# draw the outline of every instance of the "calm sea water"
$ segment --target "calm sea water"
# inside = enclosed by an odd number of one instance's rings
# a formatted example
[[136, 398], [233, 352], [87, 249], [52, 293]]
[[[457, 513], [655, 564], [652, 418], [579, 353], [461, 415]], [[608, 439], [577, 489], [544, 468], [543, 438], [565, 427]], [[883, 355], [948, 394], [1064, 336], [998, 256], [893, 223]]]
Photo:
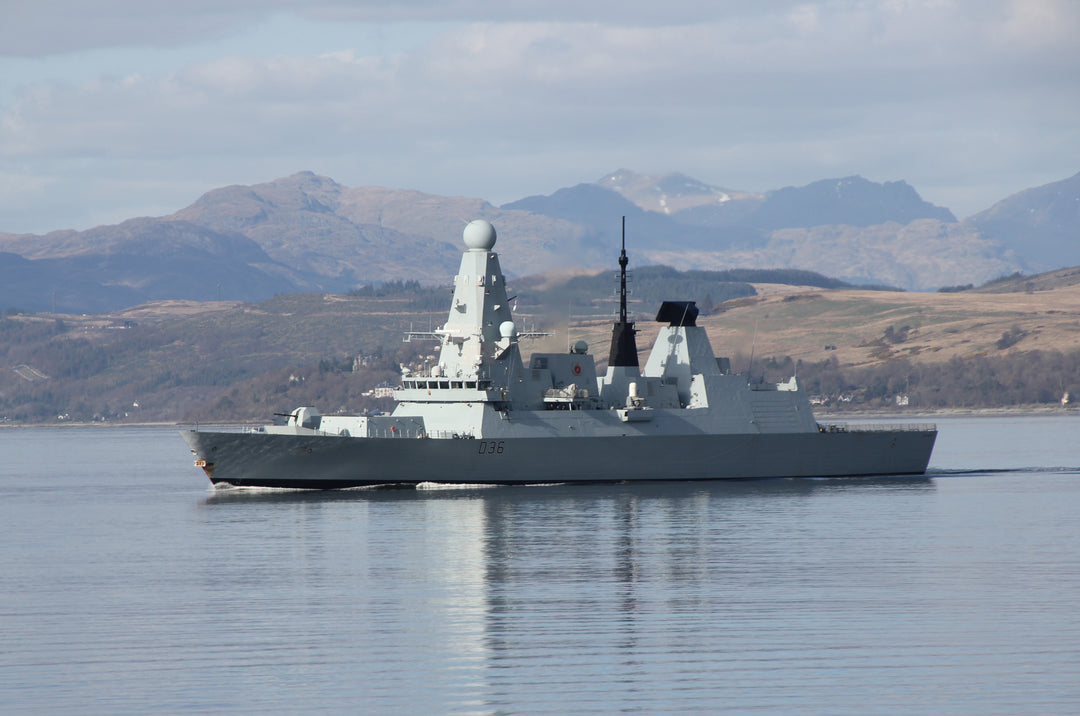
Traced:
[[1080, 703], [1080, 417], [937, 419], [941, 431], [930, 477], [921, 479], [829, 480], [320, 493], [212, 491], [174, 430], [117, 428], [1, 430], [0, 440], [0, 713], [534, 713], [697, 712], [879, 714], [1076, 714]]

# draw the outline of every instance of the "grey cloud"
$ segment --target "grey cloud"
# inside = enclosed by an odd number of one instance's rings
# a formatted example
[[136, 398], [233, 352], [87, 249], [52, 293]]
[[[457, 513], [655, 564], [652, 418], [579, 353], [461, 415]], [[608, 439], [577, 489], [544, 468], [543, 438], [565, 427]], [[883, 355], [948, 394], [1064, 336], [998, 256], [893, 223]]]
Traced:
[[[757, 17], [771, 21], [793, 12], [805, 14], [819, 7], [829, 10], [829, 2], [810, 3], [798, 0], [671, 0], [661, 3], [650, 0], [599, 0], [590, 3], [577, 0], [366, 0], [362, 3], [342, 0], [154, 0], [7, 0], [0, 25], [0, 56], [38, 57], [103, 48], [134, 47], [169, 47], [219, 38], [283, 12], [317, 21], [375, 23], [580, 22], [631, 27], [706, 23]], [[854, 7], [873, 14], [879, 5], [894, 6], [897, 0], [854, 3]], [[997, 0], [974, 5], [984, 11]]]
[[[9, 168], [0, 185], [26, 187], [0, 200], [0, 220], [59, 185], [72, 192], [75, 178], [106, 177], [115, 187], [159, 181], [157, 193], [134, 188], [126, 195], [148, 209], [191, 202], [194, 187], [257, 182], [302, 169], [320, 170], [349, 185], [375, 183], [505, 201], [589, 179], [620, 165], [644, 171], [680, 170], [714, 183], [758, 190], [856, 172], [878, 180], [906, 179], [940, 204], [955, 195], [970, 203], [957, 213], [985, 208], [967, 189], [974, 182], [986, 183], [983, 202], [1001, 199], [1000, 187], [1024, 188], [1036, 161], [1053, 181], [1076, 171], [1060, 148], [1078, 146], [1073, 119], [1080, 114], [1080, 96], [1074, 91], [1080, 55], [1073, 37], [1080, 28], [1078, 4], [1041, 0], [1042, 16], [1026, 4], [891, 0], [887, 2], [719, 4], [674, 3], [664, 23], [648, 25], [658, 3], [608, 5], [616, 19], [601, 22], [565, 2], [551, 12], [572, 22], [529, 21], [541, 4], [519, 3], [365, 3], [361, 11], [342, 3], [243, 2], [145, 3], [137, 6], [115, 1], [93, 5], [100, 36], [118, 42], [176, 42], [242, 25], [276, 9], [380, 22], [414, 17], [460, 21], [490, 13], [484, 22], [449, 24], [433, 40], [405, 53], [377, 57], [346, 50], [322, 56], [217, 57], [166, 73], [93, 80], [82, 84], [39, 83], [25, 88], [0, 114], [0, 158]], [[89, 4], [39, 0], [70, 24], [87, 17]], [[712, 21], [686, 22], [695, 10]], [[130, 18], [115, 25], [108, 21], [130, 10]]]
[[8, 0], [3, 9], [4, 22], [0, 23], [0, 56], [17, 57], [40, 57], [102, 48], [174, 46], [221, 36], [256, 20], [277, 7], [290, 5], [269, 0], [264, 3], [235, 0], [212, 2], [205, 0], [186, 0], [182, 2], [167, 0], [98, 0], [91, 2], [76, 0]]

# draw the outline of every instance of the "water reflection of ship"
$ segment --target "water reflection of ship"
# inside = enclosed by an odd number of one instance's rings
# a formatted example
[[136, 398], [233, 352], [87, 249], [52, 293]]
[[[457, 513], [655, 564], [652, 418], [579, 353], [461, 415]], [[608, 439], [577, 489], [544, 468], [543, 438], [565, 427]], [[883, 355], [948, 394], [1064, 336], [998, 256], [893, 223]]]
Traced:
[[[284, 544], [299, 561], [305, 594], [325, 588], [324, 602], [349, 595], [356, 638], [379, 642], [400, 629], [409, 640], [422, 631], [429, 666], [425, 679], [469, 682], [457, 691], [478, 703], [496, 704], [508, 682], [531, 670], [579, 670], [565, 675], [575, 683], [596, 676], [591, 669], [623, 669], [630, 673], [659, 650], [678, 655], [706, 615], [715, 613], [731, 586], [757, 577], [744, 571], [747, 564], [768, 562], [791, 549], [784, 532], [800, 522], [792, 516], [820, 498], [863, 496], [871, 492], [889, 493], [888, 497], [935, 490], [931, 478], [862, 480], [787, 480], [419, 490], [291, 491], [218, 490], [202, 502], [203, 519], [232, 526], [247, 521], [292, 531]], [[250, 550], [207, 550], [216, 571], [251, 573]], [[626, 657], [623, 664], [596, 664], [590, 657], [600, 649]], [[752, 533], [769, 535], [766, 545], [741, 539]]]
[[[658, 633], [671, 642], [662, 646], [665, 654], [687, 648], [678, 641], [696, 638], [702, 616], [718, 611], [726, 597], [747, 581], [767, 578], [752, 569], [787, 561], [792, 545], [784, 536], [794, 523], [791, 513], [803, 510], [810, 500], [840, 492], [862, 494], [873, 491], [898, 495], [934, 491], [932, 479], [921, 477], [907, 479], [841, 480], [783, 480], [722, 483], [596, 486], [528, 491], [526, 487], [487, 492], [484, 497], [485, 591], [485, 641], [491, 666], [568, 669], [568, 679], [587, 679], [595, 666], [579, 656], [603, 648], [627, 656], [624, 665], [606, 664], [602, 667], [632, 670], [658, 647]], [[766, 531], [776, 538], [762, 542], [745, 536]]]

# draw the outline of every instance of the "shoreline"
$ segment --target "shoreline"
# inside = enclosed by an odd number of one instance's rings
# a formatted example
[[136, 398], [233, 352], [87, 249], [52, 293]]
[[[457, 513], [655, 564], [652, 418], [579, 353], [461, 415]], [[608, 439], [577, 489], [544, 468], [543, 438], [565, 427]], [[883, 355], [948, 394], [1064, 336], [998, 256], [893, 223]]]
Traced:
[[[942, 408], [898, 411], [894, 409], [880, 408], [853, 409], [836, 412], [821, 410], [815, 411], [815, 418], [819, 421], [835, 421], [877, 419], [906, 420], [920, 420], [930, 418], [969, 417], [1014, 417], [1073, 416], [1080, 415], [1080, 403], [1075, 408], [1056, 405], [1033, 405], [990, 408]], [[35, 423], [0, 423], [0, 430], [11, 429], [41, 429], [64, 428], [78, 429], [99, 428], [172, 428], [180, 430], [204, 426], [238, 428], [265, 424], [264, 420], [198, 421], [79, 422]]]
[[1000, 417], [1004, 416], [1029, 417], [1058, 415], [1063, 416], [1080, 415], [1080, 405], [1076, 408], [1053, 405], [1027, 405], [990, 408], [937, 408], [922, 410], [911, 410], [899, 411], [895, 409], [881, 408], [854, 409], [836, 412], [823, 410], [814, 412], [818, 420], [834, 420], [876, 418], [911, 419], [942, 417]]

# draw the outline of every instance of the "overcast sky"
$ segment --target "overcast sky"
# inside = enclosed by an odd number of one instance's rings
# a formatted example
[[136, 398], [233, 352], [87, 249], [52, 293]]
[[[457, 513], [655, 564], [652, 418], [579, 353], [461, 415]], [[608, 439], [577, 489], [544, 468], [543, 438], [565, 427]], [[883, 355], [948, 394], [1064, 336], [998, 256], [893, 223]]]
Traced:
[[183, 0], [4, 0], [0, 6], [0, 231], [42, 233], [174, 212], [219, 185], [260, 183], [308, 169], [349, 186], [376, 185], [487, 199], [497, 204], [595, 179], [619, 167], [652, 174], [675, 170], [728, 189], [761, 191], [856, 174], [875, 181], [906, 180], [926, 199], [966, 217], [1017, 191], [1069, 177], [1080, 168], [1080, 0], [592, 0]]

